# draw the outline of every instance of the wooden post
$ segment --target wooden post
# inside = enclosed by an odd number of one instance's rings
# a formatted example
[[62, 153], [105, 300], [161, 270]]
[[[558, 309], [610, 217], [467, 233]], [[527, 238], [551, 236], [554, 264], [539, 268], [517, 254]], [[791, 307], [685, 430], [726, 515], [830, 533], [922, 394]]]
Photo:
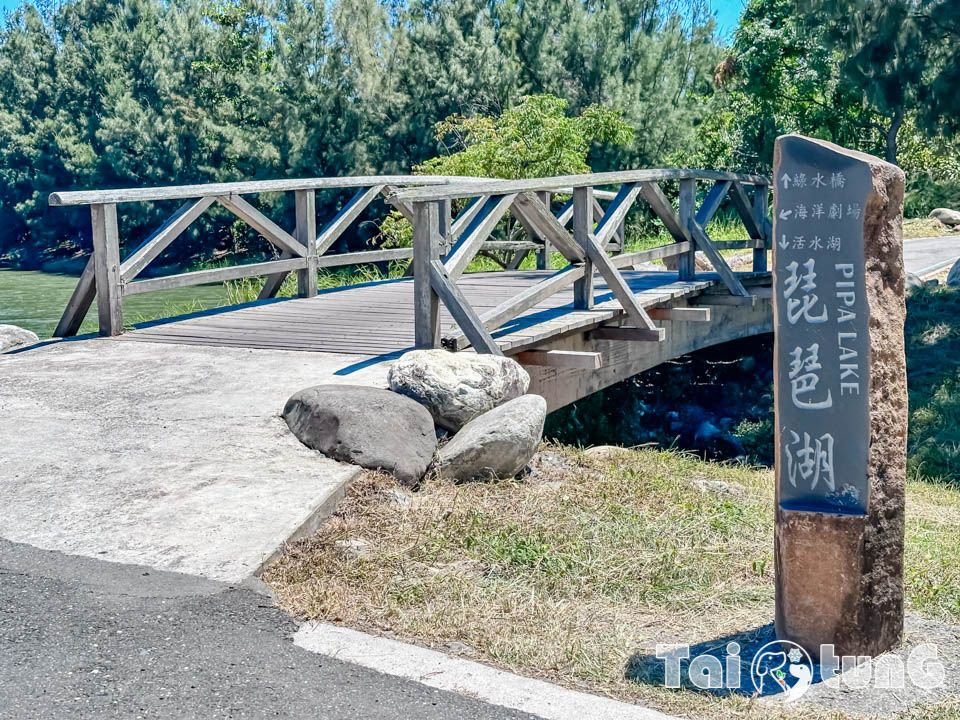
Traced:
[[120, 264], [118, 230], [116, 204], [91, 204], [91, 217], [94, 253], [94, 270], [96, 281], [96, 295], [98, 310], [99, 334], [103, 336], [115, 336], [121, 334], [123, 326], [122, 299], [122, 291], [120, 285]]
[[[573, 208], [574, 208], [573, 223], [574, 239], [583, 247], [586, 242], [592, 242], [593, 218], [593, 187], [579, 187], [574, 189]], [[591, 309], [594, 305], [594, 267], [589, 257], [584, 258], [584, 276], [574, 283], [574, 307], [578, 309]]]
[[[695, 217], [696, 209], [696, 179], [682, 179], [678, 182], [680, 187], [679, 196], [679, 218], [684, 228], [691, 231], [691, 224]], [[689, 251], [679, 255], [677, 264], [679, 280], [693, 280], [695, 276], [695, 259], [696, 247], [695, 242]]]
[[769, 189], [767, 185], [754, 185], [753, 213], [755, 221], [760, 231], [764, 244], [763, 248], [753, 249], [753, 271], [758, 272], [767, 272], [767, 252], [770, 246], [770, 240], [765, 229], [768, 211], [768, 195]]
[[441, 256], [446, 256], [452, 245], [450, 234], [453, 220], [452, 215], [452, 201], [449, 199], [439, 201], [439, 224], [438, 228], [439, 234], [439, 251]]
[[440, 257], [439, 219], [440, 211], [440, 203], [436, 201], [423, 201], [413, 203], [414, 218], [413, 231], [414, 254], [413, 258], [414, 280], [415, 346], [419, 348], [435, 348], [440, 346], [439, 307], [439, 298], [432, 285], [431, 276], [431, 262]]
[[[537, 251], [537, 269], [541, 270], [550, 269], [550, 260], [551, 246], [549, 241], [544, 235], [539, 239], [542, 243], [542, 249]], [[537, 192], [537, 196], [547, 209], [549, 210], [551, 206], [552, 193], [548, 191]]]
[[318, 282], [317, 271], [318, 265], [315, 196], [315, 190], [296, 190], [295, 195], [296, 227], [295, 232], [296, 239], [307, 248], [305, 268], [297, 271], [298, 296], [304, 298], [316, 296], [318, 289]]

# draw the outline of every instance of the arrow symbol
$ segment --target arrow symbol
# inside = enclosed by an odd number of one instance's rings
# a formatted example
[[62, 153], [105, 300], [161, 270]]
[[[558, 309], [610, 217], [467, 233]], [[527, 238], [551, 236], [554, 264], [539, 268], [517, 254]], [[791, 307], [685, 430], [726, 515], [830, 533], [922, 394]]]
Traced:
[[790, 178], [788, 174], [784, 172], [781, 179], [784, 189], [787, 189], [789, 186]]
[[781, 249], [785, 249], [789, 246], [789, 242], [788, 242], [785, 234], [784, 234], [780, 243], [779, 244], [781, 248]]
[[790, 219], [789, 218], [789, 216], [793, 214], [793, 211], [785, 210], [780, 210], [779, 215], [779, 219], [784, 220]]

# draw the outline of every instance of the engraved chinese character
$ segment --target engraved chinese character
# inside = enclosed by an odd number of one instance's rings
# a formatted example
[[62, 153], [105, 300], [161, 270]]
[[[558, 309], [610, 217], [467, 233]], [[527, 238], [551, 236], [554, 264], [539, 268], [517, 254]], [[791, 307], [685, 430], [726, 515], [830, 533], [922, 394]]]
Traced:
[[847, 217], [853, 217], [859, 220], [861, 213], [861, 209], [859, 203], [852, 204], [847, 204]]
[[811, 182], [814, 187], [818, 188], [822, 187], [826, 185], [826, 181], [821, 173], [817, 173], [815, 177], [813, 178]]
[[823, 203], [817, 203], [812, 206], [811, 215], [813, 219], [818, 220], [822, 218], [825, 215]]
[[793, 487], [797, 487], [797, 477], [810, 484], [810, 491], [815, 490], [821, 478], [830, 492], [835, 491], [834, 462], [834, 439], [830, 433], [826, 433], [815, 439], [812, 445], [810, 434], [804, 431], [802, 442], [799, 433], [789, 429], [790, 441], [784, 444], [788, 479]]
[[808, 211], [806, 206], [801, 204], [801, 205], [796, 206], [795, 210], [796, 218], [803, 220], [807, 219], [808, 215]]
[[841, 248], [841, 238], [837, 236], [829, 236], [827, 242], [826, 249], [835, 251], [839, 252]]
[[807, 186], [807, 177], [805, 173], [796, 173], [793, 178], [794, 184], [797, 188], [802, 188]]
[[806, 349], [806, 355], [802, 347], [798, 346], [790, 353], [791, 359], [788, 374], [792, 388], [792, 399], [796, 408], [814, 410], [826, 409], [832, 407], [832, 394], [830, 389], [827, 390], [826, 397], [819, 401], [802, 399], [803, 397], [815, 392], [820, 379], [818, 371], [822, 369], [822, 365], [819, 361], [819, 343], [814, 343]]
[[822, 240], [819, 236], [815, 236], [810, 242], [809, 250], [819, 250], [823, 248]]
[[832, 173], [830, 183], [832, 188], [836, 189], [840, 189], [844, 188], [845, 184], [845, 178], [842, 172], [836, 172]]
[[[816, 315], [811, 312], [819, 301], [817, 295], [812, 292], [816, 287], [815, 259], [810, 258], [803, 266], [806, 272], [802, 275], [798, 275], [799, 264], [794, 260], [784, 267], [789, 274], [784, 281], [784, 297], [787, 301], [786, 309], [788, 322], [795, 324], [802, 318], [809, 323], [821, 323], [827, 321], [827, 309], [824, 305], [820, 314]], [[802, 298], [791, 297], [799, 287], [803, 292]]]
[[829, 208], [828, 219], [833, 220], [837, 220], [842, 218], [842, 204], [835, 203], [831, 204]]
[[803, 249], [805, 244], [804, 236], [795, 236], [793, 240], [793, 249]]

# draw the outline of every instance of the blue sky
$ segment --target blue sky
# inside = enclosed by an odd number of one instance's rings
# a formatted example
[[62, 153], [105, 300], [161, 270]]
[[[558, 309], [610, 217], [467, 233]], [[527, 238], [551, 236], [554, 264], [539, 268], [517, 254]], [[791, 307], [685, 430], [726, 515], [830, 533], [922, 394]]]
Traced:
[[[711, 4], [712, 8], [716, 13], [719, 29], [722, 36], [729, 37], [736, 25], [746, 0], [711, 0]], [[22, 0], [0, 0], [0, 12], [16, 7]]]

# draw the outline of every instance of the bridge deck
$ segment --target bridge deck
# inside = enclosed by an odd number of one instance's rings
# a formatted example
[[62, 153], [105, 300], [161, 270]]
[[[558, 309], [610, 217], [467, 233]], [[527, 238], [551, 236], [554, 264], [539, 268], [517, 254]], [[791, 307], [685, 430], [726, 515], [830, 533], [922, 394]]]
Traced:
[[[413, 280], [405, 278], [322, 291], [315, 298], [271, 300], [209, 311], [144, 325], [120, 337], [127, 340], [378, 356], [396, 354], [412, 348], [414, 339]], [[607, 285], [598, 276], [595, 287], [596, 306], [591, 310], [574, 310], [572, 288], [560, 291], [492, 334], [503, 351], [519, 351], [576, 330], [586, 330], [624, 314]], [[550, 275], [552, 270], [479, 273], [464, 275], [457, 284], [467, 300], [479, 315]], [[680, 281], [674, 272], [626, 271], [622, 274], [644, 307], [650, 307], [700, 293], [720, 283], [718, 275], [704, 272], [693, 281]], [[454, 329], [454, 322], [445, 308], [441, 308], [441, 333]]]

